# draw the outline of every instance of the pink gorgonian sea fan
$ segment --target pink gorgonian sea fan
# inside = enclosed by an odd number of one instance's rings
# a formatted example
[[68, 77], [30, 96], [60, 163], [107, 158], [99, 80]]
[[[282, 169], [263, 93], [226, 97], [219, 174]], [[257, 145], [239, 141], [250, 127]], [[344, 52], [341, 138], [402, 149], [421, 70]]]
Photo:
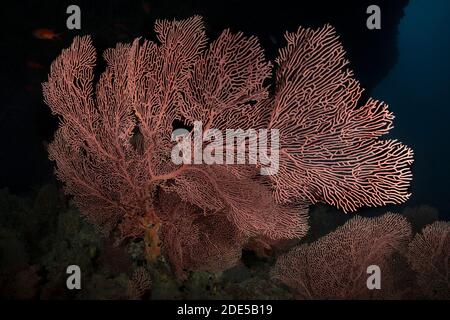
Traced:
[[[404, 216], [388, 213], [380, 217], [372, 218], [354, 217], [334, 231], [314, 242], [297, 246], [278, 258], [276, 263], [271, 272], [273, 278], [278, 279], [292, 289], [298, 299], [346, 299], [395, 298], [401, 289], [396, 288], [395, 278], [399, 278], [398, 269], [392, 263], [394, 254], [405, 250], [411, 236], [411, 227]], [[382, 272], [382, 285], [381, 290], [367, 290], [367, 268], [372, 265], [378, 266]]]
[[428, 299], [450, 299], [450, 222], [441, 221], [437, 221], [424, 227], [422, 231], [416, 235], [409, 245], [408, 251], [406, 256], [411, 267], [417, 274], [417, 282], [423, 293]]
[[[181, 21], [158, 20], [155, 25], [158, 43], [141, 39], [106, 50], [103, 55], [108, 65], [97, 83], [93, 84], [96, 53], [89, 36], [76, 37], [73, 42], [52, 64], [48, 80], [43, 86], [45, 101], [60, 118], [60, 125], [49, 148], [50, 158], [56, 162], [56, 172], [82, 213], [104, 232], [114, 231], [119, 238], [141, 237], [148, 224], [166, 223], [172, 226], [160, 229], [177, 232], [193, 222], [198, 233], [208, 229], [200, 224], [217, 220], [223, 225], [220, 232], [196, 236], [196, 242], [205, 239], [212, 243], [228, 240], [222, 231], [227, 230], [236, 238], [260, 236], [275, 240], [302, 237], [308, 230], [307, 205], [322, 201], [349, 212], [364, 206], [375, 206], [404, 202], [409, 196], [408, 189], [411, 178], [412, 150], [395, 140], [380, 140], [392, 127], [393, 116], [384, 103], [372, 100], [360, 103], [362, 89], [346, 66], [345, 53], [333, 28], [328, 25], [318, 29], [299, 28], [296, 32], [286, 34], [287, 46], [281, 49], [276, 62], [274, 90], [269, 91], [267, 84], [272, 72], [272, 64], [266, 60], [257, 38], [226, 30], [208, 46], [201, 17], [195, 16]], [[262, 177], [258, 170], [261, 164], [230, 165], [220, 164], [176, 164], [171, 161], [173, 123], [184, 123], [187, 128], [192, 127], [195, 121], [202, 121], [204, 129], [278, 129], [280, 138], [280, 161], [278, 174]], [[181, 208], [190, 208], [184, 219], [178, 219], [157, 209], [165, 206], [159, 202], [166, 198], [182, 200]], [[234, 247], [227, 242], [221, 248]], [[218, 256], [215, 252], [204, 256]]]

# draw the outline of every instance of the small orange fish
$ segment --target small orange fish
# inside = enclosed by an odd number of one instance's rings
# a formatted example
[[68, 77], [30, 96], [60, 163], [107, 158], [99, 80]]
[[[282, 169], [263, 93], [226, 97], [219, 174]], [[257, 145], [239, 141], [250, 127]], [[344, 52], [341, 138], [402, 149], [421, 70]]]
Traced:
[[43, 40], [51, 40], [60, 39], [60, 34], [55, 33], [55, 31], [51, 29], [41, 28], [43, 29], [37, 29], [33, 31], [33, 34], [35, 38]]
[[27, 60], [26, 63], [27, 67], [31, 69], [36, 70], [44, 69], [44, 66], [37, 62], [32, 60]]
[[30, 93], [34, 93], [36, 91], [34, 87], [35, 86], [30, 85], [32, 84], [28, 84], [24, 86], [24, 90]]
[[114, 22], [114, 27], [123, 31], [128, 31], [128, 28], [121, 23], [117, 22], [115, 24]]
[[150, 14], [152, 10], [151, 11], [151, 7], [149, 3], [144, 1], [142, 4], [142, 7], [144, 11], [146, 14]]

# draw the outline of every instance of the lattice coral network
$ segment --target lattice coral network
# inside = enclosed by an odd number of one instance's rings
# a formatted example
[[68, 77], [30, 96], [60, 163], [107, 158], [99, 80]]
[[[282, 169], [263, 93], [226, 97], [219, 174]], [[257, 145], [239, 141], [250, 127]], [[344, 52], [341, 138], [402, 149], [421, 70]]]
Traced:
[[[240, 258], [242, 246], [252, 238], [258, 237], [272, 241], [304, 237], [308, 230], [308, 205], [321, 202], [335, 206], [347, 212], [366, 206], [378, 206], [403, 202], [408, 199], [413, 151], [397, 140], [379, 139], [392, 129], [393, 116], [386, 104], [372, 99], [361, 101], [363, 89], [348, 68], [344, 50], [333, 28], [328, 25], [318, 29], [302, 28], [285, 34], [286, 46], [281, 48], [274, 64], [267, 61], [256, 37], [226, 30], [208, 45], [201, 16], [196, 16], [180, 21], [158, 20], [154, 26], [158, 42], [141, 39], [106, 50], [103, 55], [108, 66], [94, 85], [95, 49], [89, 36], [76, 37], [73, 42], [52, 64], [48, 80], [43, 86], [45, 101], [60, 121], [54, 140], [49, 146], [50, 158], [55, 161], [57, 175], [85, 217], [105, 233], [112, 233], [119, 241], [144, 236], [149, 227], [158, 225], [163, 249], [180, 277], [187, 270], [205, 269], [215, 271], [233, 266]], [[279, 167], [276, 174], [264, 176], [259, 173], [262, 163], [228, 164], [176, 164], [171, 161], [173, 123], [183, 123], [184, 128], [190, 128], [199, 120], [205, 129], [279, 130]], [[274, 71], [273, 88], [267, 86]], [[205, 147], [213, 141], [202, 141]]]

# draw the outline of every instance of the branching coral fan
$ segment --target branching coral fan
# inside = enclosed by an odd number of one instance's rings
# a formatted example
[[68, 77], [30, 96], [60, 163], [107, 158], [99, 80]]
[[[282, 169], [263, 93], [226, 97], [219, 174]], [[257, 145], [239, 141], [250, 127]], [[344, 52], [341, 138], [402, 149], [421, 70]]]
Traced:
[[[328, 25], [315, 30], [300, 28], [295, 32], [286, 34], [287, 46], [281, 49], [278, 55], [274, 90], [269, 90], [266, 83], [272, 72], [272, 64], [266, 60], [257, 39], [226, 30], [208, 46], [201, 17], [196, 16], [182, 21], [156, 21], [155, 29], [159, 43], [137, 38], [132, 44], [119, 44], [103, 53], [108, 66], [93, 86], [96, 53], [89, 37], [76, 37], [71, 45], [52, 64], [48, 82], [43, 84], [45, 101], [60, 118], [60, 126], [49, 148], [50, 158], [56, 161], [57, 175], [84, 215], [104, 232], [114, 232], [119, 239], [142, 237], [149, 225], [161, 225], [161, 239], [176, 270], [195, 269], [201, 266], [215, 270], [228, 267], [239, 259], [241, 245], [250, 237], [260, 236], [272, 240], [303, 237], [308, 230], [307, 208], [310, 203], [323, 202], [342, 208], [346, 212], [365, 206], [376, 206], [404, 202], [408, 197], [413, 151], [395, 140], [378, 140], [392, 128], [393, 117], [384, 103], [372, 100], [360, 103], [362, 89], [346, 66], [345, 53], [333, 28]], [[175, 123], [182, 123], [189, 128], [195, 121], [202, 121], [205, 129], [278, 129], [280, 136], [280, 156], [279, 173], [269, 176], [259, 176], [258, 165], [176, 165], [171, 161], [172, 133]]]
[[[335, 231], [310, 244], [304, 244], [293, 249], [286, 254], [278, 258], [276, 265], [272, 271], [273, 277], [279, 279], [297, 292], [299, 298], [306, 299], [366, 299], [378, 294], [387, 297], [395, 292], [394, 281], [398, 274], [391, 264], [393, 254], [400, 250], [405, 249], [411, 236], [411, 228], [405, 217], [389, 213], [375, 219], [356, 217], [352, 219]], [[371, 265], [377, 265], [382, 271], [382, 290], [368, 290], [366, 283], [367, 277], [366, 268]]]
[[436, 299], [450, 299], [450, 222], [438, 221], [425, 227], [420, 234], [417, 234], [409, 246], [407, 256], [409, 262], [413, 270], [417, 272], [418, 276], [418, 285], [426, 296]]
[[[450, 255], [450, 223], [442, 221], [435, 222], [427, 226], [411, 240], [411, 226], [403, 215], [388, 213], [376, 218], [354, 217], [341, 227], [314, 242], [297, 246], [278, 258], [272, 270], [272, 277], [282, 282], [293, 290], [299, 299], [367, 299], [371, 298], [396, 299], [406, 298], [450, 299], [449, 259]], [[368, 277], [367, 268], [372, 265], [379, 266], [381, 288], [377, 290], [369, 290], [366, 283]]]

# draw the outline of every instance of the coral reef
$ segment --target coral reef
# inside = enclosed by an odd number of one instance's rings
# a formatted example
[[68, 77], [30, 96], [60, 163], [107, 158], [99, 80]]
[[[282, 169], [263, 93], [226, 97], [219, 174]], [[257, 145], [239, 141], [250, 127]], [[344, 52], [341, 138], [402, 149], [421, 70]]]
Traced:
[[[6, 190], [0, 192], [0, 211], [6, 217], [10, 214], [9, 218], [0, 221], [0, 298], [7, 299], [291, 299], [300, 298], [296, 284], [309, 281], [302, 278], [305, 272], [321, 272], [316, 277], [326, 282], [332, 278], [320, 266], [313, 268], [311, 262], [300, 265], [296, 253], [302, 248], [314, 256], [315, 248], [322, 247], [324, 257], [334, 257], [338, 253], [324, 245], [333, 239], [343, 241], [337, 252], [344, 257], [360, 254], [361, 260], [346, 259], [334, 270], [339, 275], [342, 270], [363, 270], [358, 286], [342, 285], [336, 287], [348, 290], [340, 292], [350, 299], [363, 298], [384, 299], [450, 299], [445, 273], [448, 266], [448, 222], [434, 222], [405, 242], [401, 241], [409, 231], [410, 225], [402, 215], [391, 214], [374, 218], [355, 217], [346, 224], [340, 220], [326, 224], [312, 224], [311, 231], [318, 234], [311, 239], [305, 238], [289, 243], [278, 243], [248, 244], [233, 268], [220, 272], [182, 270], [179, 279], [173, 275], [173, 263], [163, 255], [154, 261], [147, 259], [145, 239], [137, 239], [118, 245], [109, 239], [105, 239], [78, 211], [73, 205], [64, 199], [61, 191], [52, 184], [37, 190], [33, 197], [20, 197], [12, 195]], [[360, 284], [365, 284], [364, 253], [371, 253], [374, 247], [378, 254], [365, 257], [368, 262], [382, 265], [381, 291], [364, 292]], [[67, 275], [65, 271], [68, 263], [80, 264], [82, 272], [82, 290], [69, 291], [66, 287]], [[318, 207], [311, 211], [323, 219], [339, 216], [332, 208]], [[298, 268], [280, 274], [280, 267], [287, 256], [292, 257], [288, 260]], [[37, 229], [48, 228], [49, 232], [36, 234], [34, 238], [27, 238], [30, 226]], [[326, 291], [322, 296], [316, 293], [314, 297], [319, 299], [337, 297]], [[283, 285], [279, 278], [289, 279], [290, 286]], [[358, 227], [368, 233], [363, 235], [359, 232], [351, 233]], [[266, 248], [268, 244], [270, 249], [261, 254], [261, 248]], [[22, 223], [22, 219], [29, 219], [28, 224]], [[47, 220], [38, 218], [41, 213]], [[38, 199], [48, 199], [40, 204]], [[357, 240], [368, 239], [365, 243]], [[354, 252], [348, 252], [353, 246]], [[304, 270], [297, 273], [293, 270]]]

